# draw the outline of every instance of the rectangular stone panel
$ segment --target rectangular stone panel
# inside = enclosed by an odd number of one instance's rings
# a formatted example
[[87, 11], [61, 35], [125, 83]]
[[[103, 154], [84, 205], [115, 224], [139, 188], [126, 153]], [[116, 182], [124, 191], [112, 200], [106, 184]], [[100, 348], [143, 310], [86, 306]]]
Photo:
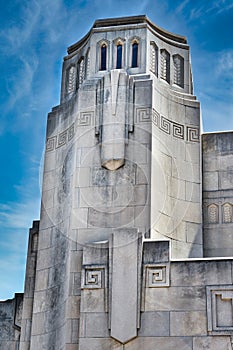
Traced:
[[187, 311], [185, 312], [170, 312], [170, 335], [173, 336], [189, 336], [198, 335], [200, 336], [207, 335], [206, 318], [206, 312], [204, 311]]
[[169, 312], [145, 312], [141, 314], [140, 330], [139, 328], [138, 335], [140, 337], [150, 337], [165, 336], [169, 336]]
[[139, 337], [125, 345], [123, 350], [171, 350], [175, 349], [184, 350], [192, 350], [192, 338], [190, 337]]

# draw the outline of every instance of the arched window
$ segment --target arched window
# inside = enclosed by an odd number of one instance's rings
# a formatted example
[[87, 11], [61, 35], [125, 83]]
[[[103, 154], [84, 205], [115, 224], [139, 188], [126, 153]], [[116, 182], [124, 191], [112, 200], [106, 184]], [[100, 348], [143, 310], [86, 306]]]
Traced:
[[104, 42], [104, 44], [102, 44], [100, 53], [100, 70], [106, 70], [107, 68], [107, 46]]
[[116, 65], [116, 69], [121, 69], [122, 67], [122, 45], [120, 42], [117, 46], [117, 56]]
[[158, 48], [156, 44], [152, 42], [151, 41], [150, 48], [150, 69], [158, 78]]
[[218, 206], [216, 204], [212, 204], [208, 206], [208, 223], [217, 223], [219, 222], [218, 213]]
[[84, 58], [82, 57], [79, 62], [78, 65], [78, 84], [79, 88], [80, 86], [83, 82], [85, 78], [85, 71]]
[[223, 222], [224, 223], [231, 223], [232, 221], [232, 205], [228, 203], [226, 203], [222, 206]]
[[174, 82], [175, 84], [181, 86], [179, 87], [184, 87], [184, 58], [179, 55], [174, 55], [173, 57], [174, 75]]
[[76, 87], [75, 85], [76, 75], [76, 70], [74, 66], [70, 66], [72, 67], [68, 68], [67, 73], [68, 74], [67, 81], [67, 85], [66, 90], [68, 94], [74, 92]]
[[162, 49], [161, 52], [161, 78], [169, 83], [170, 81], [170, 54], [164, 49]]
[[134, 42], [132, 45], [132, 63], [131, 67], [134, 68], [134, 67], [138, 67], [138, 46], [139, 46], [137, 42]]

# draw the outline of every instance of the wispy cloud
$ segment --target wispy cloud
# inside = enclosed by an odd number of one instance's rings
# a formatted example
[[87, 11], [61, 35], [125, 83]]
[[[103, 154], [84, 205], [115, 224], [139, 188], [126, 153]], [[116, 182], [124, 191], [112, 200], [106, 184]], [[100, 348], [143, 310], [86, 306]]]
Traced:
[[223, 76], [228, 78], [233, 79], [233, 50], [227, 50], [220, 52], [218, 55], [216, 70], [216, 72], [219, 76]]
[[27, 56], [19, 56], [20, 69], [15, 73], [17, 74], [12, 76], [8, 82], [8, 87], [9, 98], [6, 106], [5, 107], [7, 112], [12, 109], [15, 105], [23, 96], [27, 95], [32, 92], [32, 85], [35, 73], [37, 69], [38, 65], [38, 61], [37, 57], [33, 56], [25, 57]]

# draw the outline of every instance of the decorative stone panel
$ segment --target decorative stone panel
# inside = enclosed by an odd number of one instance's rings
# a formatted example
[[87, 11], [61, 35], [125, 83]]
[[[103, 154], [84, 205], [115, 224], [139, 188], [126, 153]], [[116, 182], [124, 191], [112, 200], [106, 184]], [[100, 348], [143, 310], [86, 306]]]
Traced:
[[221, 286], [207, 286], [207, 310], [208, 326], [208, 330], [211, 334], [216, 335], [220, 335], [233, 334], [233, 285], [223, 285]]
[[146, 279], [145, 284], [146, 288], [168, 287], [170, 286], [170, 270], [169, 263], [165, 263], [167, 264], [148, 264], [144, 266], [144, 275]]
[[105, 266], [99, 265], [85, 265], [87, 266], [83, 266], [82, 273], [82, 277], [81, 288], [84, 289], [98, 289], [105, 288], [106, 275], [105, 277], [106, 270]]

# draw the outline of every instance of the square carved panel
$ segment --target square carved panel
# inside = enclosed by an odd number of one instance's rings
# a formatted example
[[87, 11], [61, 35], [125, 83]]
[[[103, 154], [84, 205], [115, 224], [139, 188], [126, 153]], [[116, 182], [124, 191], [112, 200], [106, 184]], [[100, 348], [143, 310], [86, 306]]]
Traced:
[[207, 286], [207, 307], [208, 327], [208, 331], [212, 334], [222, 335], [229, 334], [233, 334], [233, 286], [229, 285], [221, 285], [219, 286]]
[[170, 272], [169, 263], [165, 263], [163, 264], [149, 264], [145, 265], [146, 289], [147, 288], [166, 287], [170, 286]]
[[105, 270], [106, 272], [105, 266], [89, 265], [85, 265], [87, 266], [83, 266], [82, 273], [82, 279], [81, 288], [84, 289], [100, 289], [105, 287]]

